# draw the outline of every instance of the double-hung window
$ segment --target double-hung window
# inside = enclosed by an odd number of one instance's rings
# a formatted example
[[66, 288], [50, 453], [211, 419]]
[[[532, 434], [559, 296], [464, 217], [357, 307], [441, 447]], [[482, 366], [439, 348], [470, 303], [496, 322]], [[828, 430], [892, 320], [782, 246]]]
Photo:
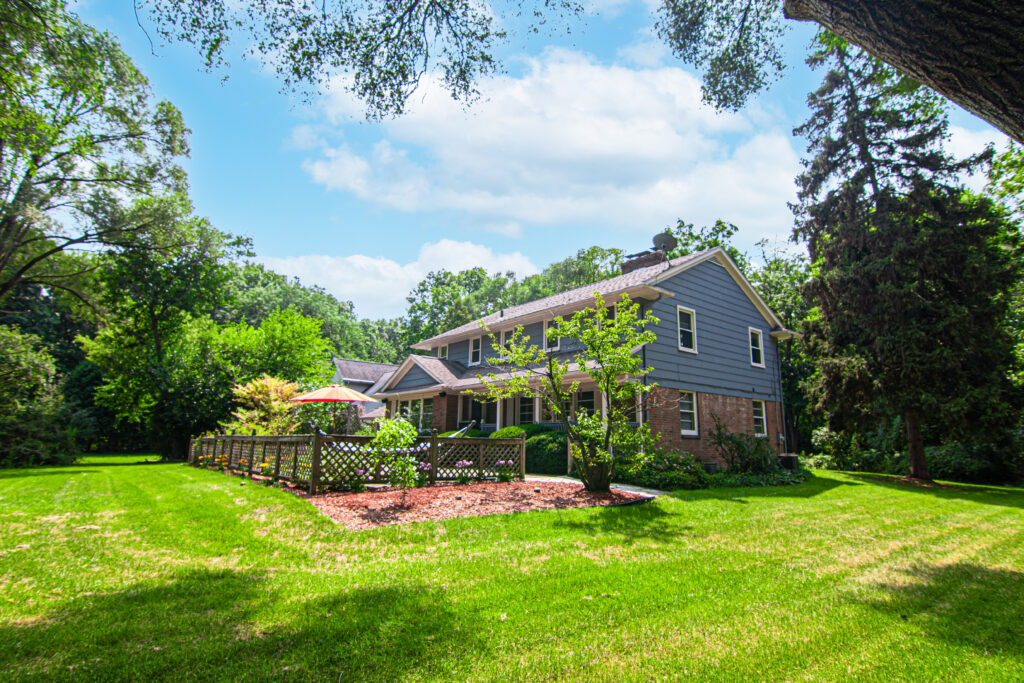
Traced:
[[682, 436], [699, 436], [696, 393], [691, 391], [680, 391], [679, 406], [681, 431]]
[[694, 310], [677, 305], [678, 347], [680, 351], [684, 351], [692, 353], [697, 353], [696, 327], [696, 315]]
[[532, 424], [534, 421], [534, 400], [532, 396], [520, 396], [518, 399], [519, 424]]
[[750, 353], [750, 362], [752, 366], [765, 368], [763, 342], [763, 334], [761, 330], [751, 327], [748, 329]]
[[545, 321], [543, 326], [544, 332], [544, 346], [546, 351], [551, 352], [559, 351], [560, 339], [554, 331], [549, 331], [557, 324], [552, 321]]
[[753, 431], [755, 436], [762, 437], [767, 436], [767, 426], [765, 406], [765, 402], [761, 400], [753, 400]]
[[418, 427], [421, 431], [431, 429], [433, 425], [433, 398], [424, 398], [422, 401], [422, 408], [420, 412], [420, 421]]
[[470, 340], [468, 365], [478, 365], [481, 363], [482, 353], [482, 337], [477, 337]]

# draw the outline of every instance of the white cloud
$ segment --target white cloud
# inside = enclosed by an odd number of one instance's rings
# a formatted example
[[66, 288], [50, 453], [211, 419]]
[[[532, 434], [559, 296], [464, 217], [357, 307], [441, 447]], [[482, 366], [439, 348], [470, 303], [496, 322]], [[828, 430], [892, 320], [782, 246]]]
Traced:
[[640, 67], [654, 68], [662, 66], [671, 55], [670, 49], [664, 40], [660, 39], [652, 30], [642, 31], [637, 41], [619, 48], [616, 52], [617, 56], [622, 60]]
[[[970, 130], [961, 126], [951, 125], [949, 129], [950, 136], [945, 146], [946, 150], [959, 160], [982, 151], [989, 144], [993, 145], [998, 152], [1005, 149], [1009, 138], [999, 131], [990, 127], [980, 130]], [[963, 179], [966, 186], [975, 191], [981, 191], [988, 182], [984, 170], [979, 170]]]
[[[702, 103], [699, 80], [682, 69], [662, 66], [637, 69], [599, 64], [579, 52], [552, 49], [529, 61], [522, 77], [499, 76], [480, 85], [487, 98], [465, 111], [433, 83], [426, 83], [405, 116], [381, 124], [384, 138], [372, 145], [322, 145], [318, 154], [303, 165], [315, 182], [383, 207], [409, 212], [454, 211], [475, 226], [518, 226], [503, 233], [510, 236], [530, 234], [531, 229], [585, 225], [646, 234], [673, 223], [678, 216], [694, 222], [709, 222], [721, 216], [753, 234], [788, 232], [792, 218], [785, 204], [795, 196], [792, 181], [800, 167], [786, 126], [763, 115], [720, 114]], [[325, 94], [325, 119], [336, 124], [350, 116], [360, 106], [339, 86]]]
[[490, 273], [512, 270], [521, 276], [535, 274], [539, 269], [521, 252], [496, 253], [488, 247], [473, 243], [443, 239], [437, 242], [423, 244], [415, 261], [403, 264], [387, 258], [362, 255], [339, 256], [309, 255], [294, 257], [261, 257], [258, 261], [278, 272], [299, 279], [304, 283], [320, 285], [340, 299], [352, 301], [360, 317], [393, 317], [403, 314], [407, 305], [405, 298], [411, 289], [431, 271], [446, 269], [456, 271], [481, 266]]

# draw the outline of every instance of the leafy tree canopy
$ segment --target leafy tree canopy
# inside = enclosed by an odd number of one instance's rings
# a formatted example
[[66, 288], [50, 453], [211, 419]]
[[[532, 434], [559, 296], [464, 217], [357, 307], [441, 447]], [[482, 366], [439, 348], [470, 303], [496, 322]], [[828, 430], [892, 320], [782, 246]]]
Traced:
[[148, 82], [110, 36], [95, 31], [67, 13], [61, 1], [17, 0], [0, 8], [0, 237], [0, 300], [21, 284], [41, 284], [51, 288], [73, 288], [73, 278], [83, 271], [73, 259], [55, 260], [57, 254], [91, 245], [127, 247], [147, 228], [147, 224], [125, 220], [134, 217], [117, 209], [122, 199], [184, 188], [184, 175], [175, 160], [187, 153], [186, 130], [179, 111], [167, 102], [152, 103]]
[[[1024, 7], [1016, 0], [921, 2], [917, 0], [662, 0], [656, 30], [679, 58], [703, 70], [704, 98], [719, 108], [735, 109], [784, 74], [783, 45], [787, 18], [816, 22], [993, 123], [1017, 139], [1024, 142], [1024, 100], [1018, 84], [1024, 80], [1024, 60], [1006, 57], [1020, 55], [1024, 24]], [[270, 63], [289, 86], [317, 84], [336, 72], [348, 74], [350, 89], [366, 103], [369, 116], [399, 115], [422, 76], [432, 69], [455, 99], [472, 100], [478, 80], [499, 68], [493, 54], [506, 29], [534, 31], [550, 19], [567, 19], [583, 12], [583, 5], [573, 0], [533, 0], [529, 2], [481, 4], [460, 0], [386, 2], [379, 0], [357, 3], [350, 0], [282, 2], [262, 0], [241, 4], [220, 0], [152, 0], [149, 5], [159, 33], [167, 39], [191, 43], [201, 50], [209, 67], [223, 62], [227, 44], [237, 36], [251, 44], [248, 54]]]
[[818, 363], [812, 391], [834, 427], [861, 428], [879, 417], [902, 416], [906, 425], [910, 476], [929, 478], [921, 425], [927, 420], [949, 434], [971, 427], [989, 431], [1015, 423], [1005, 375], [1012, 365], [1011, 346], [1005, 327], [1009, 296], [1020, 277], [1020, 242], [1017, 230], [989, 200], [971, 196], [956, 185], [957, 177], [979, 160], [956, 161], [941, 149], [948, 121], [935, 98], [872, 57], [835, 38], [826, 35], [811, 62], [830, 66], [821, 86], [809, 99], [812, 116], [796, 131], [809, 139], [805, 171], [799, 178], [796, 235], [807, 239], [814, 271], [804, 290], [815, 308], [806, 328], [808, 349]]

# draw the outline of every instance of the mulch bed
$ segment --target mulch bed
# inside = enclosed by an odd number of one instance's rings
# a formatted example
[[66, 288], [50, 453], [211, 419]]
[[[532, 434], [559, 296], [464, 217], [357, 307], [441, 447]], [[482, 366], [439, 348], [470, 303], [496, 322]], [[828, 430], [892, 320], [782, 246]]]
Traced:
[[376, 528], [381, 526], [469, 516], [478, 516], [535, 510], [617, 505], [643, 502], [649, 496], [614, 490], [608, 493], [591, 493], [576, 483], [528, 482], [486, 483], [463, 485], [436, 485], [431, 487], [409, 489], [404, 508], [401, 490], [382, 489], [360, 493], [330, 493], [311, 496], [298, 492], [322, 512], [349, 529], [356, 530]]

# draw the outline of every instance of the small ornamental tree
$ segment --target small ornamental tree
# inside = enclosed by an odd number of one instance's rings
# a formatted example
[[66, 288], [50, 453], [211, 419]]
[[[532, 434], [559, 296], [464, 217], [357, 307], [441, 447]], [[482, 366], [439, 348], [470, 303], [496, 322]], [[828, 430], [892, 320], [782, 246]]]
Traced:
[[299, 424], [296, 414], [298, 406], [289, 400], [298, 393], [299, 385], [265, 374], [251, 381], [237, 384], [232, 388], [232, 392], [239, 406], [232, 414], [233, 420], [221, 424], [223, 431], [273, 435], [294, 433]]
[[369, 444], [377, 453], [378, 462], [388, 465], [390, 486], [402, 489], [402, 507], [406, 504], [407, 489], [416, 485], [418, 463], [415, 457], [407, 451], [415, 441], [418, 432], [412, 424], [402, 419], [376, 419], [377, 433]]
[[[520, 325], [503, 346], [492, 338], [492, 345], [499, 355], [488, 362], [503, 372], [478, 376], [486, 386], [485, 396], [493, 401], [519, 396], [540, 397], [554, 417], [564, 425], [577, 474], [589, 491], [607, 491], [617, 463], [627, 456], [635, 463], [639, 454], [648, 449], [654, 441], [646, 424], [634, 429], [630, 424], [635, 405], [653, 386], [635, 381], [649, 372], [636, 352], [638, 348], [655, 340], [655, 333], [644, 328], [658, 322], [651, 313], [641, 314], [639, 305], [624, 294], [612, 319], [600, 293], [591, 307], [575, 312], [569, 320], [557, 316], [547, 330], [548, 335], [577, 342], [583, 346], [574, 356], [562, 358], [531, 342]], [[600, 400], [593, 412], [579, 411], [574, 418], [565, 409], [581, 386], [581, 380], [567, 381], [568, 375], [584, 373], [595, 386], [595, 394]]]

